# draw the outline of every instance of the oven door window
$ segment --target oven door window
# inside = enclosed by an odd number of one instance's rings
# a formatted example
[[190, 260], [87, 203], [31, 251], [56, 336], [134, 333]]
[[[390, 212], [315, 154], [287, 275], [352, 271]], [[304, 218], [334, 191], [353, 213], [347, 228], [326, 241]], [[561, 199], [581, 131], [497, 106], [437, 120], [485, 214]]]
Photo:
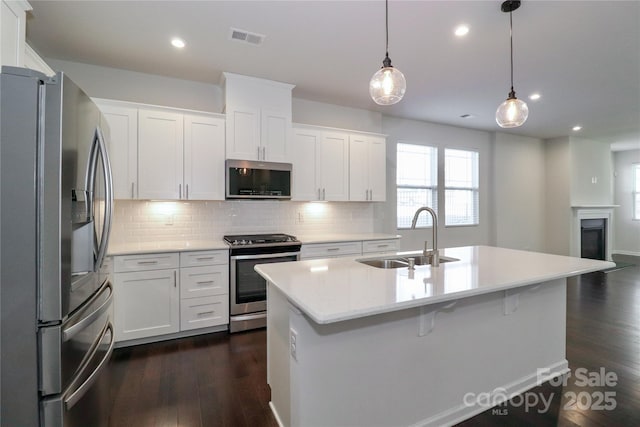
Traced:
[[239, 259], [235, 260], [236, 266], [236, 304], [244, 304], [253, 302], [266, 300], [266, 281], [254, 270], [254, 266], [260, 264], [283, 262], [297, 261], [297, 256], [289, 256], [281, 257], [276, 256], [272, 258], [250, 259]]

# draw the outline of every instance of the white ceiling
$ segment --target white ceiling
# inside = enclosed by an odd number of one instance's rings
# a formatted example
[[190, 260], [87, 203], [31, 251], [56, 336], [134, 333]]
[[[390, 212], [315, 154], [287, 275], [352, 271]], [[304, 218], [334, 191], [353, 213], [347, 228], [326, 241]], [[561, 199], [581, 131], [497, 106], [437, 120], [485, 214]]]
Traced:
[[[222, 70], [295, 84], [294, 97], [378, 111], [390, 115], [493, 131], [498, 129], [494, 119], [495, 110], [509, 92], [509, 15], [500, 11], [501, 1], [389, 1], [390, 56], [394, 65], [406, 75], [407, 92], [400, 104], [379, 108], [368, 96], [368, 82], [384, 58], [384, 1], [40, 1], [29, 0], [33, 8], [27, 24], [27, 40], [42, 56], [218, 84]], [[578, 135], [624, 146], [640, 146], [640, 1], [547, 1], [525, 0], [514, 14], [514, 77], [517, 96], [527, 101], [530, 111], [528, 122], [511, 132], [543, 139], [570, 135], [575, 124], [584, 126]], [[229, 40], [231, 27], [267, 35], [263, 45], [258, 47]], [[465, 22], [471, 30], [465, 38], [454, 37], [454, 27]], [[178, 51], [168, 43], [173, 36], [181, 36], [188, 46]], [[526, 97], [537, 90], [543, 97], [534, 103]], [[462, 114], [472, 114], [471, 118], [461, 119]]]

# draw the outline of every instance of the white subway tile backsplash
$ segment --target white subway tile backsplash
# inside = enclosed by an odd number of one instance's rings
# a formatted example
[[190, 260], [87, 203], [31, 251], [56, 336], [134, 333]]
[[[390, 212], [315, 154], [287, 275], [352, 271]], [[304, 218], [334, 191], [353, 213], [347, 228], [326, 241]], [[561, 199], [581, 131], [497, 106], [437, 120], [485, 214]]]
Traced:
[[142, 243], [160, 241], [176, 241], [187, 240], [220, 239], [227, 234], [283, 232], [293, 234], [348, 233], [365, 233], [374, 231], [374, 205], [370, 203], [314, 203], [267, 201], [212, 201], [166, 202], [117, 200], [115, 204], [115, 214], [112, 237], [113, 243]]

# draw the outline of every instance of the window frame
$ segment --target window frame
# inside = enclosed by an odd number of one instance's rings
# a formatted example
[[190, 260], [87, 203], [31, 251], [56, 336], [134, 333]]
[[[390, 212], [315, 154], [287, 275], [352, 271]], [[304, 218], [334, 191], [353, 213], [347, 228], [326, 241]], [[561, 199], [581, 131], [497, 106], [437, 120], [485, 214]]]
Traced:
[[[443, 204], [444, 217], [443, 224], [446, 228], [469, 227], [479, 227], [481, 222], [480, 215], [480, 150], [475, 148], [461, 147], [444, 147], [443, 152], [443, 195], [442, 195], [444, 203]], [[448, 186], [446, 184], [446, 150], [466, 151], [467, 152], [475, 153], [476, 156], [475, 169], [472, 173], [474, 173], [476, 178], [477, 183], [477, 187], [469, 186], [471, 187]], [[474, 206], [477, 210], [475, 217], [477, 221], [473, 223], [459, 224], [447, 224], [447, 214], [446, 210], [447, 202], [446, 194], [447, 190], [459, 190], [470, 191], [477, 202], [477, 206]]]
[[[413, 189], [424, 190], [431, 193], [432, 200], [436, 210], [438, 213], [439, 207], [438, 198], [439, 200], [439, 162], [440, 150], [438, 146], [426, 144], [426, 143], [398, 140], [396, 144], [396, 217], [395, 221], [397, 230], [410, 230], [411, 226], [400, 227], [398, 223], [399, 218], [398, 199], [398, 190], [403, 189]], [[400, 144], [405, 145], [410, 145], [427, 148], [434, 150], [432, 162], [432, 166], [436, 169], [433, 173], [435, 179], [433, 180], [434, 184], [425, 186], [419, 185], [398, 184], [397, 174], [398, 168], [398, 148]], [[415, 229], [427, 229], [433, 227], [431, 216], [425, 216], [428, 225], [417, 225]]]

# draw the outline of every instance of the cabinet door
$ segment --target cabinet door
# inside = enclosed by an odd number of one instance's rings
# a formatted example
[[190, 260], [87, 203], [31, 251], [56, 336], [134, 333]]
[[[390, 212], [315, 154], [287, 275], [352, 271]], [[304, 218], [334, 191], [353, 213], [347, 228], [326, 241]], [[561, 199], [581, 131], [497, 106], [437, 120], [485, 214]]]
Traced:
[[178, 332], [180, 324], [179, 313], [179, 293], [177, 269], [124, 273], [118, 273], [114, 275], [115, 297], [114, 301], [115, 315], [114, 321], [116, 341], [143, 338], [159, 335]]
[[369, 169], [368, 175], [369, 179], [370, 199], [372, 201], [386, 201], [386, 139], [383, 137], [371, 137], [369, 147], [368, 165]]
[[198, 200], [224, 200], [224, 179], [225, 121], [219, 118], [191, 115], [184, 115], [184, 187], [183, 199]]
[[1, 32], [0, 39], [0, 65], [6, 65], [22, 67], [24, 62], [25, 41], [26, 17], [25, 9], [28, 5], [28, 2], [6, 1], [3, 0], [0, 5], [0, 28]]
[[228, 110], [226, 116], [226, 158], [244, 160], [259, 160], [258, 154], [262, 155], [259, 141], [260, 137], [260, 112], [258, 108], [242, 107], [243, 108], [236, 107]]
[[292, 184], [293, 188], [292, 195], [292, 200], [300, 200], [305, 201], [320, 199], [319, 188], [316, 182], [317, 171], [316, 148], [320, 146], [321, 138], [321, 132], [316, 130], [300, 129], [294, 129], [292, 141], [292, 162], [293, 166], [292, 175]]
[[137, 147], [138, 133], [137, 108], [122, 107], [98, 104], [109, 127], [109, 135], [107, 142], [112, 169], [114, 197], [116, 199], [135, 199], [137, 190], [138, 154]]
[[139, 122], [138, 131], [138, 182], [139, 186], [138, 197], [142, 199], [181, 199], [184, 190], [182, 186], [183, 176], [183, 115], [171, 112], [140, 109], [138, 113]]
[[354, 201], [369, 201], [369, 168], [369, 141], [365, 136], [357, 135], [351, 135], [349, 142], [349, 200]]
[[320, 184], [323, 200], [332, 201], [347, 201], [349, 197], [349, 178], [348, 174], [349, 162], [349, 137], [347, 133], [339, 132], [324, 132], [320, 146], [317, 158], [320, 163], [318, 167], [319, 177], [317, 180]]
[[291, 125], [290, 118], [284, 113], [276, 111], [266, 110], [261, 110], [261, 136], [260, 143], [262, 147], [262, 151], [260, 159], [263, 160], [278, 162], [291, 162], [289, 148], [289, 144]]

